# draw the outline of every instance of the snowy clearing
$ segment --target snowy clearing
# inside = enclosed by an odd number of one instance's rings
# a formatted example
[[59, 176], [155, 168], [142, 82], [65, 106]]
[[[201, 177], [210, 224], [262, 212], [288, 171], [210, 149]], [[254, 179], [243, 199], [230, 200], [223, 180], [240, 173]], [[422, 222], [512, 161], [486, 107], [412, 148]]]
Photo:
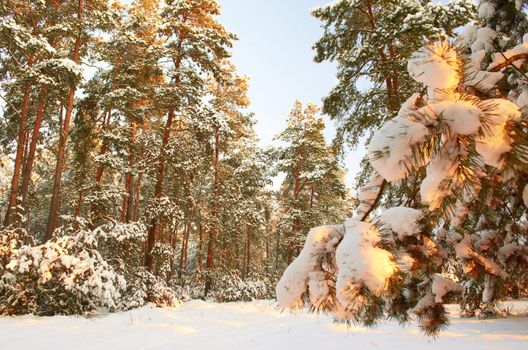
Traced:
[[[38, 318], [30, 316], [0, 318], [0, 350], [18, 349], [91, 349], [252, 349], [366, 349], [451, 349], [455, 346], [464, 345], [464, 350], [477, 349], [526, 349], [528, 342], [528, 317], [486, 320], [464, 319], [452, 316], [450, 328], [435, 340], [423, 337], [414, 324], [401, 329], [396, 322], [386, 322], [373, 329], [333, 324], [329, 318], [305, 313], [292, 314], [277, 312], [274, 302], [232, 303], [219, 304], [199, 301], [192, 301], [172, 309], [151, 308], [147, 307], [128, 312], [98, 316], [90, 318], [56, 316]], [[508, 304], [517, 312], [528, 312], [528, 302], [516, 302]], [[451, 306], [452, 315], [456, 315], [456, 307]]]

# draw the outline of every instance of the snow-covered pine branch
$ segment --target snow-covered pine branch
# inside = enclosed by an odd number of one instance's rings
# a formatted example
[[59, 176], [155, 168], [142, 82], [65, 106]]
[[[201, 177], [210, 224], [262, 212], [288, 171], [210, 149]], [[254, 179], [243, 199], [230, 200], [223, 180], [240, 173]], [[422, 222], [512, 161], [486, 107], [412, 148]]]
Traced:
[[[310, 305], [316, 309], [322, 295], [333, 302], [325, 304], [337, 320], [360, 322], [369, 325], [384, 317], [393, 317], [405, 322], [411, 313], [417, 316], [421, 327], [426, 334], [435, 335], [448, 321], [443, 304], [456, 297], [468, 314], [482, 308], [482, 316], [491, 313], [497, 301], [508, 295], [508, 289], [526, 280], [527, 255], [526, 208], [524, 204], [527, 163], [526, 119], [520, 108], [524, 106], [522, 94], [512, 91], [509, 98], [502, 97], [499, 82], [513, 72], [523, 80], [525, 43], [504, 52], [493, 52], [499, 35], [490, 28], [469, 26], [458, 40], [450, 41], [446, 39], [431, 42], [413, 54], [408, 63], [409, 75], [425, 89], [409, 97], [395, 118], [388, 121], [373, 135], [368, 146], [369, 159], [375, 173], [370, 183], [359, 191], [360, 206], [357, 215], [342, 226], [331, 226], [313, 229], [301, 254], [288, 268], [277, 286], [277, 299], [282, 308]], [[382, 207], [391, 200], [386, 197], [380, 208], [373, 210], [381, 183], [387, 182], [389, 186], [398, 186], [412, 175], [419, 178], [419, 199], [414, 208], [398, 207]], [[339, 242], [328, 245], [330, 235], [317, 236], [315, 232], [336, 232], [333, 236]], [[322, 254], [336, 254], [334, 263], [323, 263]], [[514, 270], [506, 262], [511, 253], [517, 258]]]

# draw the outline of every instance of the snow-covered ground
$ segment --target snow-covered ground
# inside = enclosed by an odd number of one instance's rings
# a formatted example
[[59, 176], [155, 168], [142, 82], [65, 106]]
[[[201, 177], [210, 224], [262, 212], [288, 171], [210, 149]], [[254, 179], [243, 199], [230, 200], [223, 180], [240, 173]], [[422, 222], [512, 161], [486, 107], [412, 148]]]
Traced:
[[[244, 349], [301, 350], [319, 349], [406, 349], [452, 349], [456, 350], [515, 349], [528, 349], [528, 317], [488, 320], [462, 319], [452, 315], [450, 328], [435, 340], [422, 336], [413, 324], [401, 329], [396, 322], [386, 322], [373, 329], [356, 326], [335, 325], [326, 317], [303, 313], [291, 314], [278, 311], [273, 302], [235, 303], [219, 304], [197, 301], [192, 301], [172, 309], [144, 308], [124, 313], [96, 316], [91, 318], [73, 317], [0, 317], [0, 350], [18, 349], [44, 350], [53, 349], [128, 349], [212, 349]], [[518, 302], [511, 304], [517, 312], [528, 312], [528, 302]]]

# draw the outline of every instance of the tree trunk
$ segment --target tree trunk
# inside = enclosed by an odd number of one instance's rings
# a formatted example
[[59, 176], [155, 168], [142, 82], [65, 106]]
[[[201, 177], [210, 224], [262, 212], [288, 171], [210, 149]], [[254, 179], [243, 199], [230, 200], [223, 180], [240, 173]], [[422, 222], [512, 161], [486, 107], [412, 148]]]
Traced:
[[199, 232], [199, 236], [198, 255], [197, 259], [198, 261], [198, 271], [203, 271], [202, 250], [203, 252], [203, 227], [201, 222], [201, 218], [200, 218], [198, 230]]
[[81, 212], [83, 199], [83, 193], [82, 189], [79, 193], [76, 206], [75, 212], [75, 216], [76, 218], [81, 216]]
[[22, 200], [22, 205], [25, 209], [27, 206], [27, 196], [32, 173], [33, 166], [36, 152], [36, 149], [40, 135], [40, 130], [43, 118], [45, 106], [46, 94], [47, 87], [43, 86], [40, 91], [37, 108], [36, 116], [32, 133], [31, 141], [28, 154], [26, 158], [26, 161], [22, 179], [22, 183], [20, 193]]
[[31, 212], [31, 211], [29, 207], [28, 207], [26, 211], [26, 229], [29, 233], [30, 229]]
[[[300, 165], [301, 164], [297, 163], [294, 174], [294, 204], [297, 209], [298, 204], [300, 189]], [[293, 243], [291, 241], [288, 245], [288, 266], [293, 261], [294, 249]], [[295, 237], [298, 232], [299, 228], [299, 219], [295, 218], [292, 225], [292, 236]]]
[[244, 256], [242, 275], [243, 273], [243, 278], [246, 278], [250, 272], [250, 253], [251, 237], [252, 225], [248, 224], [246, 224], [246, 240], [244, 246], [244, 253], [243, 258]]
[[[212, 212], [213, 224], [209, 228], [209, 237], [207, 249], [207, 253], [206, 270], [208, 271], [214, 268], [215, 264], [215, 242], [217, 238], [216, 235], [217, 224], [216, 220], [218, 215], [216, 206], [217, 206], [218, 183], [219, 151], [220, 135], [218, 126], [215, 130], [214, 172], [213, 193], [213, 208]], [[206, 275], [205, 293], [206, 297], [211, 287], [212, 282], [209, 275]]]
[[187, 231], [187, 226], [191, 224], [187, 222], [186, 222], [184, 226], [184, 230], [183, 232], [181, 248], [180, 257], [180, 264], [178, 274], [178, 278], [181, 279], [183, 274], [185, 258], [184, 252], [186, 248], [185, 245], [185, 239]]
[[[115, 68], [112, 77], [112, 91], [114, 91], [116, 87], [116, 80], [119, 73], [120, 67], [120, 57], [115, 58]], [[112, 106], [110, 106], [105, 114], [103, 118], [102, 129], [104, 131], [108, 130], [110, 124], [112, 111]], [[101, 182], [104, 172], [105, 166], [102, 162], [98, 167], [96, 171], [95, 182], [96, 188], [98, 188]], [[107, 153], [109, 148], [109, 143], [106, 137], [101, 147], [99, 154], [101, 156]], [[92, 214], [97, 215], [97, 208], [93, 203], [90, 210]]]
[[[246, 239], [244, 242], [243, 252], [242, 261], [242, 277], [244, 280], [246, 276], [247, 266], [247, 228], [248, 228], [246, 224]], [[237, 250], [237, 256], [238, 254], [238, 248]]]
[[[163, 136], [160, 152], [160, 157], [154, 197], [158, 199], [161, 195], [163, 191], [164, 169], [165, 165], [165, 149], [168, 143], [174, 115], [174, 107], [169, 108], [168, 116]], [[147, 242], [147, 249], [145, 259], [145, 265], [148, 271], [152, 272], [153, 264], [153, 258], [151, 254], [151, 251], [156, 242], [156, 232], [160, 224], [158, 218], [153, 218], [149, 228]], [[184, 56], [180, 55], [175, 59], [174, 67], [177, 71], [180, 67]], [[183, 43], [185, 39], [185, 35], [181, 36], [178, 46], [178, 52], [180, 52], [183, 47]], [[180, 85], [180, 77], [177, 75], [175, 79], [174, 86], [177, 87]], [[184, 23], [188, 20], [184, 17]]]
[[[163, 192], [163, 187], [165, 163], [165, 149], [168, 144], [174, 115], [174, 110], [171, 108], [168, 113], [168, 116], [162, 140], [159, 159], [157, 176], [154, 194], [154, 199], [159, 199]], [[156, 242], [156, 235], [159, 228], [159, 219], [155, 216], [151, 221], [148, 233], [146, 257], [145, 258], [145, 265], [149, 272], [153, 272], [153, 258], [151, 252]]]
[[29, 128], [26, 128], [25, 134], [24, 137], [25, 142], [24, 147], [23, 155], [22, 160], [22, 172], [21, 170], [22, 177], [26, 170], [26, 162], [28, 154], [29, 148]]
[[251, 242], [252, 232], [253, 228], [252, 225], [248, 225], [247, 230], [247, 241], [246, 260], [247, 258], [246, 265], [246, 278], [249, 273], [250, 273], [251, 267]]
[[276, 255], [275, 256], [275, 271], [278, 271], [279, 267], [280, 246], [280, 232], [281, 231], [277, 230], [277, 235], [275, 251]]
[[[31, 86], [30, 82], [26, 82], [24, 89], [24, 94], [21, 112], [19, 114], [19, 119], [20, 117], [17, 143], [17, 147], [10, 192], [6, 213], [4, 221], [4, 226], [9, 226], [15, 222], [15, 218], [20, 179], [20, 174], [22, 166], [25, 146], [26, 142], [26, 136], [27, 116], [30, 103], [30, 98]], [[34, 59], [31, 55], [28, 61], [28, 67], [30, 68], [33, 64]]]
[[134, 203], [134, 177], [132, 171], [135, 165], [135, 150], [136, 130], [137, 126], [135, 122], [132, 122], [131, 125], [130, 136], [129, 159], [129, 171], [126, 175], [126, 190], [127, 194], [123, 202], [122, 214], [121, 216], [122, 222], [129, 222], [133, 219]]
[[74, 228], [78, 230], [80, 227], [77, 220], [81, 215], [82, 206], [83, 198], [83, 190], [80, 190], [78, 196], [77, 202], [76, 204], [74, 216], [76, 220], [74, 222]]
[[[29, 219], [29, 209], [28, 198], [29, 184], [31, 180], [32, 170], [39, 138], [40, 138], [40, 132], [47, 100], [46, 101], [47, 86], [43, 85], [40, 90], [38, 99], [36, 115], [32, 132], [31, 141], [28, 154], [26, 158], [22, 180], [20, 195], [22, 199], [22, 207], [28, 211], [28, 221]], [[58, 12], [59, 4], [56, 0], [54, 2], [54, 10]], [[54, 44], [55, 40], [50, 40], [50, 45]], [[55, 19], [51, 24], [52, 26], [56, 24]], [[28, 229], [29, 227], [29, 221], [28, 223]]]
[[[65, 161], [65, 152], [67, 143], [70, 121], [73, 108], [76, 87], [74, 84], [70, 89], [67, 104], [65, 116], [63, 125], [60, 131], [59, 144], [56, 160], [56, 164], [50, 209], [45, 239], [46, 241], [50, 239], [58, 224], [58, 218], [60, 209], [61, 195], [61, 179]], [[79, 60], [79, 55], [81, 43], [82, 27], [82, 22], [84, 7], [84, 0], [79, 0], [78, 5], [78, 35], [76, 39], [72, 60], [77, 64]]]
[[[178, 233], [178, 226], [179, 226], [178, 222], [175, 222], [171, 231], [170, 236], [170, 245], [174, 250], [175, 252], [176, 248], [176, 245]], [[167, 272], [166, 281], [168, 284], [173, 276], [174, 268], [173, 269], [174, 264], [175, 254], [171, 254], [171, 256], [169, 259], [169, 268]]]
[[141, 174], [139, 174], [137, 179], [136, 184], [134, 200], [134, 206], [133, 221], [136, 222], [138, 221], [139, 208], [139, 204], [141, 189], [141, 182], [142, 178]]
[[310, 201], [310, 207], [312, 210], [313, 206], [315, 193], [315, 184], [314, 182], [311, 186]]

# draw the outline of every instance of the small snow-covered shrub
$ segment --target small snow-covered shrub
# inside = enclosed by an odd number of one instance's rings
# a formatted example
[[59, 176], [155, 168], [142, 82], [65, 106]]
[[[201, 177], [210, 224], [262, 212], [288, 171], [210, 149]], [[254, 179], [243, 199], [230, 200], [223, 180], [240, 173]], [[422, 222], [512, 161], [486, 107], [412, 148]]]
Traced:
[[93, 236], [93, 232], [80, 230], [75, 236], [55, 237], [44, 244], [36, 246], [24, 245], [14, 249], [9, 262], [0, 278], [0, 314], [21, 314], [32, 313], [40, 315], [71, 314], [78, 314], [93, 311], [98, 307], [106, 307], [112, 310], [119, 308], [121, 293], [126, 287], [125, 279], [112, 268], [103, 258], [97, 249]]
[[140, 223], [123, 223], [113, 222], [102, 225], [92, 230], [87, 228], [85, 222], [77, 220], [55, 231], [52, 239], [44, 244], [35, 246], [30, 236], [23, 229], [3, 229], [0, 233], [0, 314], [20, 314], [33, 313], [41, 315], [66, 314], [79, 314], [92, 311], [97, 307], [105, 307], [112, 311], [122, 309], [130, 309], [150, 303], [160, 306], [175, 306], [178, 301], [172, 289], [160, 278], [145, 270], [143, 263], [144, 254], [143, 246], [147, 237], [145, 227]]
[[[127, 290], [123, 293], [122, 304], [122, 308], [127, 310], [143, 306], [148, 303], [152, 303], [159, 307], [167, 306], [169, 307], [174, 306], [179, 302], [172, 289], [168, 287], [165, 281], [149, 272], [143, 267], [144, 259], [144, 253], [143, 249], [147, 236], [146, 227], [141, 222], [131, 223], [124, 223], [114, 222], [98, 227], [98, 235], [100, 238], [99, 249], [108, 262], [118, 271], [124, 275], [127, 281]], [[165, 246], [159, 248], [157, 244], [159, 255], [166, 254]]]
[[274, 298], [274, 289], [275, 281], [266, 276], [261, 276], [257, 274], [251, 274], [244, 279], [241, 278], [235, 271], [231, 271], [223, 276], [220, 280], [214, 292], [215, 299], [220, 302], [249, 301], [255, 300], [270, 299]]
[[127, 310], [143, 306], [148, 303], [152, 303], [159, 307], [171, 307], [176, 306], [179, 302], [174, 292], [165, 282], [165, 281], [149, 272], [145, 268], [141, 267], [128, 279], [128, 287], [123, 300], [123, 308]]
[[[204, 272], [199, 272], [189, 275], [185, 275], [180, 278], [176, 277], [171, 281], [171, 286], [179, 299], [185, 301], [199, 299], [209, 299], [218, 302], [251, 301], [254, 300], [275, 299], [275, 290], [276, 278], [272, 275], [261, 273], [251, 273], [245, 278], [240, 277], [237, 270], [229, 270], [225, 271], [217, 269]], [[211, 288], [207, 296], [205, 294], [205, 287], [207, 276], [212, 281]]]
[[158, 262], [156, 270], [157, 275], [162, 276], [166, 276], [171, 269], [171, 263], [173, 259], [175, 253], [173, 248], [170, 244], [162, 242], [157, 242], [154, 246], [151, 252], [154, 260]]
[[[143, 248], [146, 241], [147, 235], [145, 226], [140, 222], [131, 223], [112, 222], [101, 225], [92, 231], [97, 239], [98, 250], [107, 262], [117, 271], [124, 276], [127, 282], [127, 288], [122, 293], [120, 308], [127, 310], [143, 306], [148, 303], [152, 303], [159, 307], [167, 306], [169, 307], [174, 306], [179, 302], [171, 288], [167, 287], [165, 281], [146, 270], [143, 265], [144, 261], [144, 252]], [[161, 254], [164, 250], [160, 249]]]
[[147, 235], [146, 229], [143, 224], [138, 222], [134, 223], [127, 223], [113, 222], [101, 226], [96, 229], [99, 240], [98, 249], [108, 262], [113, 266], [115, 270], [123, 274], [127, 280], [133, 277], [138, 268], [143, 267], [144, 257], [143, 247], [146, 241]]
[[6, 265], [10, 262], [13, 255], [15, 251], [23, 245], [34, 245], [34, 241], [27, 231], [21, 228], [7, 227], [0, 230], [0, 276], [2, 275], [5, 269]]
[[180, 278], [176, 277], [172, 279], [170, 284], [175, 293], [179, 300], [186, 301], [200, 299], [205, 299], [205, 275], [199, 271], [190, 275], [185, 275]]

